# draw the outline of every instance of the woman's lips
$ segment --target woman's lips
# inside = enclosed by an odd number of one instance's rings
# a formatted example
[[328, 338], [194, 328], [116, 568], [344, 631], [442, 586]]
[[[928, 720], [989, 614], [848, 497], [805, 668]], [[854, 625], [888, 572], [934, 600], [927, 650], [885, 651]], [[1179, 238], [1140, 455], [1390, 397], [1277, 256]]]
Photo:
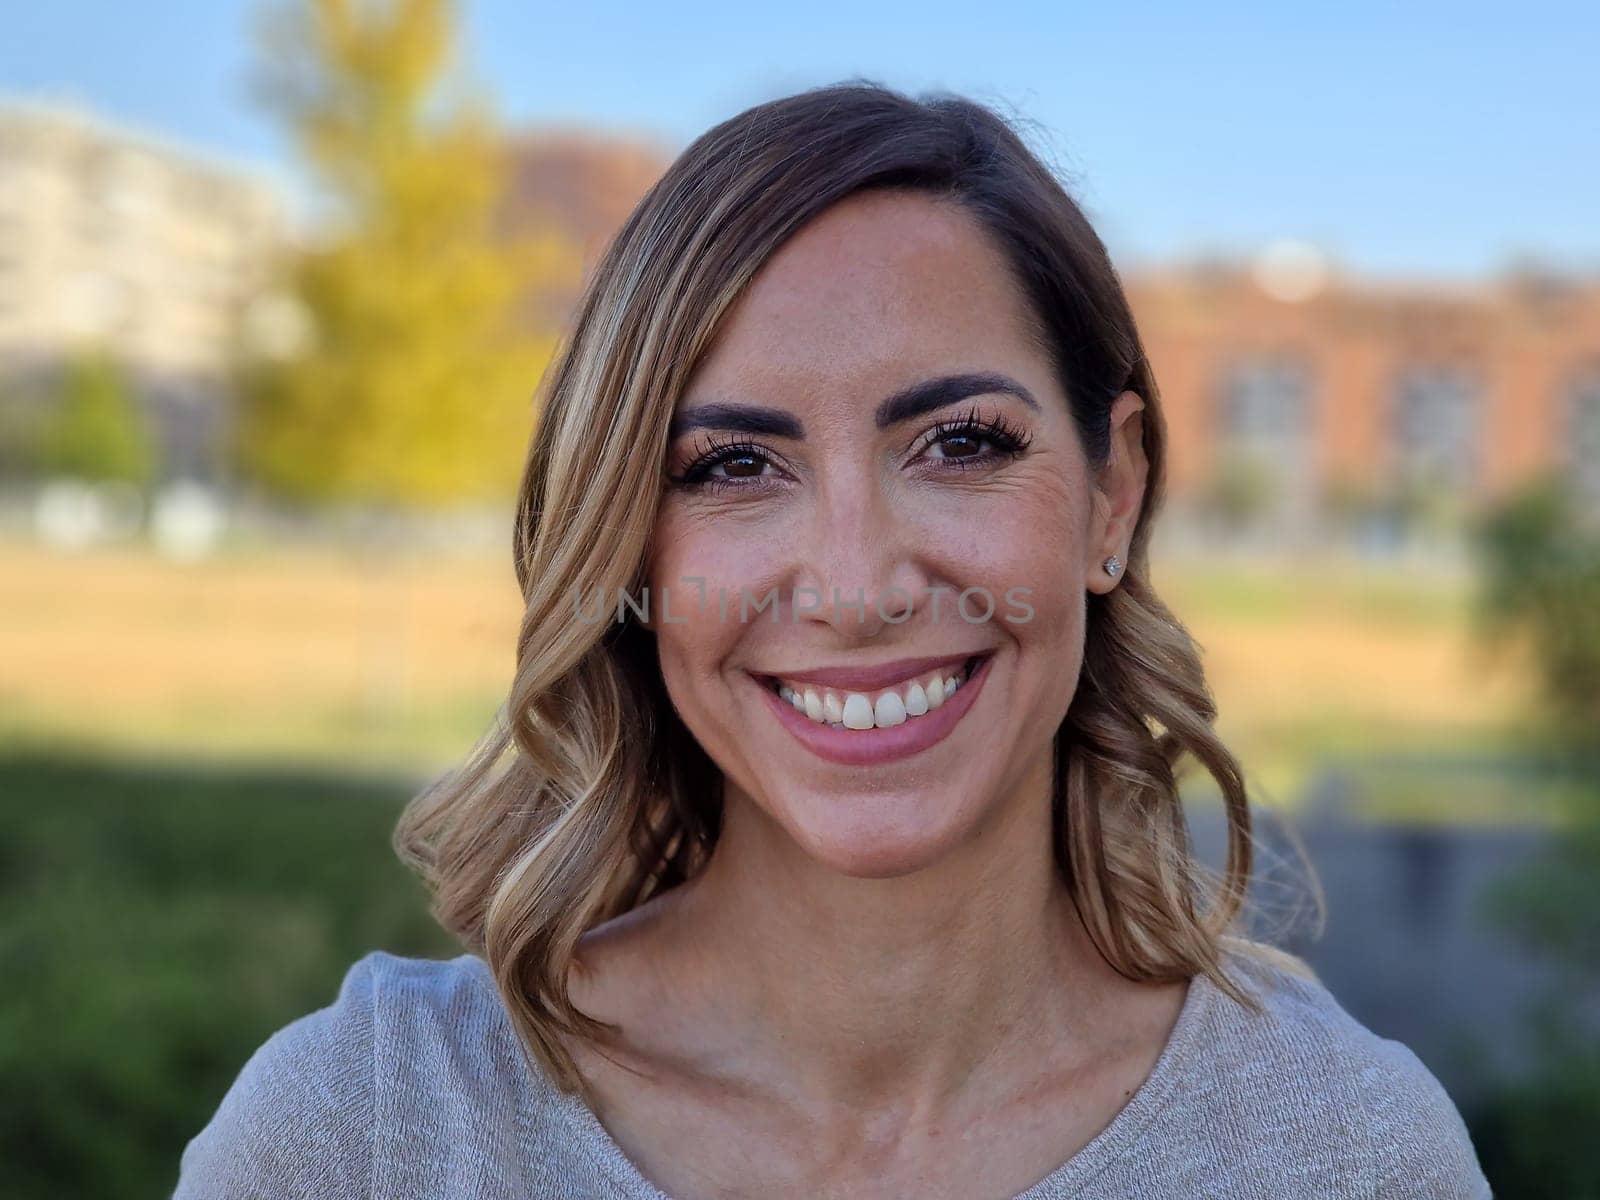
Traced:
[[866, 692], [891, 687], [899, 683], [943, 669], [954, 670], [978, 655], [974, 651], [942, 656], [904, 659], [867, 667], [839, 667], [792, 671], [776, 670], [764, 673], [764, 677], [814, 685], [839, 691], [850, 690]]
[[[759, 677], [751, 676], [752, 683], [759, 689], [770, 712], [802, 745], [823, 759], [843, 765], [864, 766], [893, 762], [919, 753], [942, 741], [976, 701], [988, 676], [993, 653], [980, 656], [963, 682], [940, 704], [923, 714], [900, 721], [887, 728], [850, 728], [815, 721]], [[951, 659], [924, 660], [934, 664], [949, 664]]]

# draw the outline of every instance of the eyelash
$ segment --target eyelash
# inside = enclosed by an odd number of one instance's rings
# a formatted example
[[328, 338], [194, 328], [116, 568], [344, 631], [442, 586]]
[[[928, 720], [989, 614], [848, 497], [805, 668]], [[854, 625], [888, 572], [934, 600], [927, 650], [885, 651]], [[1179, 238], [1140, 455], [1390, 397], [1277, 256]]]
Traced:
[[974, 407], [961, 417], [941, 423], [928, 432], [921, 441], [921, 448], [925, 449], [946, 439], [958, 436], [987, 439], [997, 447], [990, 452], [969, 456], [936, 460], [944, 463], [955, 464], [957, 469], [965, 470], [977, 465], [988, 465], [994, 462], [1014, 459], [1026, 451], [1032, 440], [1031, 435], [1007, 422], [1003, 416], [988, 418], [980, 417], [978, 408]]
[[738, 440], [721, 441], [714, 435], [708, 435], [696, 457], [679, 475], [670, 478], [673, 483], [684, 487], [717, 490], [728, 487], [741, 487], [760, 482], [763, 476], [749, 477], [742, 480], [709, 475], [710, 469], [739, 457], [755, 457], [768, 464], [773, 460], [753, 442]]
[[[966, 470], [1016, 458], [1026, 451], [1032, 440], [1031, 435], [1007, 422], [1003, 416], [983, 418], [975, 406], [961, 417], [938, 424], [921, 437], [919, 448], [924, 450], [942, 441], [959, 436], [990, 441], [996, 448], [979, 454], [931, 460], [943, 464], [940, 469]], [[705, 488], [714, 491], [760, 485], [766, 476], [732, 478], [711, 475], [710, 471], [717, 466], [741, 457], [752, 457], [774, 466], [771, 455], [752, 442], [741, 440], [719, 440], [713, 435], [707, 437], [695, 457], [679, 475], [671, 477], [672, 483], [689, 488]]]

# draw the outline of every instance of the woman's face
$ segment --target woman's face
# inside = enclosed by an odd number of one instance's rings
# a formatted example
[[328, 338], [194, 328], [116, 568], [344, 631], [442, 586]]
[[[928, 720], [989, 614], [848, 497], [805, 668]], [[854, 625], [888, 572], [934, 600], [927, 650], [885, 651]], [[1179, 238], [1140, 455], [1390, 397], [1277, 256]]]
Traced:
[[[1143, 487], [1142, 457], [1107, 496], [1096, 491], [1062, 391], [1027, 331], [1025, 299], [978, 223], [956, 207], [919, 194], [868, 192], [843, 200], [792, 237], [751, 282], [677, 403], [648, 571], [650, 614], [666, 688], [686, 725], [727, 777], [727, 805], [750, 802], [814, 859], [851, 876], [891, 876], [926, 866], [1003, 820], [1009, 806], [1040, 803], [1054, 734], [1076, 690], [1082, 655], [1086, 588], [1110, 590], [1101, 560], [1125, 549]], [[1112, 418], [1118, 458], [1138, 445], [1137, 397], [1124, 393]]]

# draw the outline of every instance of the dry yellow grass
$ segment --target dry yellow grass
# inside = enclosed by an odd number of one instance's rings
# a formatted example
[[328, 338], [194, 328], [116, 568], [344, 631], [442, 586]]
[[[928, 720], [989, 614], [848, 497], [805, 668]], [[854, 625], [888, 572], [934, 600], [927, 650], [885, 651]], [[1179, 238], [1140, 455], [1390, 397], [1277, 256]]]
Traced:
[[[13, 541], [0, 546], [0, 715], [10, 735], [207, 756], [253, 755], [432, 770], [462, 755], [492, 714], [511, 676], [519, 599], [507, 552], [359, 562], [326, 550], [295, 548], [231, 554], [200, 564], [172, 563], [143, 550], [64, 554]], [[1459, 585], [1372, 578], [1339, 571], [1283, 577], [1179, 570], [1160, 579], [1163, 593], [1200, 642], [1222, 713], [1221, 728], [1263, 783], [1285, 796], [1298, 780], [1297, 766], [1319, 745], [1467, 740], [1504, 727], [1524, 703], [1516, 661], [1480, 662], [1467, 639], [1465, 592]]]
[[[474, 713], [487, 720], [511, 674], [519, 598], [509, 562], [464, 555], [413, 562], [382, 560], [360, 563], [331, 552], [297, 548], [228, 556], [200, 564], [180, 564], [138, 550], [66, 555], [13, 543], [0, 550], [0, 709], [15, 732], [197, 753], [305, 753], [365, 763], [375, 756], [408, 766], [453, 754]], [[437, 725], [441, 714], [447, 727], [414, 739], [418, 722]]]
[[1531, 705], [1530, 673], [1519, 648], [1479, 646], [1470, 630], [1471, 582], [1330, 563], [1311, 569], [1179, 569], [1162, 582], [1163, 595], [1201, 644], [1206, 671], [1219, 705], [1219, 729], [1261, 784], [1276, 798], [1291, 803], [1317, 757], [1373, 750], [1487, 749], [1505, 737]]

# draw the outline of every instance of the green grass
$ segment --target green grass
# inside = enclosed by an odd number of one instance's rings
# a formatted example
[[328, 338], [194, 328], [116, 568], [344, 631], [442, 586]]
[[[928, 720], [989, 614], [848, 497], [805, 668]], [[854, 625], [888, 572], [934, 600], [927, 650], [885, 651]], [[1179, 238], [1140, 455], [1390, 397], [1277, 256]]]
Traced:
[[9, 982], [0, 1003], [0, 1141], [9, 1198], [169, 1196], [183, 1145], [202, 1127], [252, 1051], [281, 1025], [332, 1002], [345, 969], [370, 948], [442, 958], [461, 951], [427, 916], [424, 889], [391, 855], [388, 833], [412, 786], [404, 780], [359, 780], [332, 775], [26, 755], [13, 751], [0, 761], [0, 904], [8, 916], [0, 930], [0, 969]]
[[340, 696], [313, 693], [266, 713], [231, 703], [223, 687], [212, 697], [193, 697], [146, 709], [129, 709], [112, 721], [65, 723], [19, 699], [0, 696], [0, 754], [18, 749], [73, 758], [84, 752], [119, 759], [168, 755], [189, 762], [248, 767], [251, 762], [292, 762], [312, 770], [374, 772], [397, 769], [425, 777], [462, 760], [491, 725], [501, 696], [444, 697], [436, 703], [366, 704]]

